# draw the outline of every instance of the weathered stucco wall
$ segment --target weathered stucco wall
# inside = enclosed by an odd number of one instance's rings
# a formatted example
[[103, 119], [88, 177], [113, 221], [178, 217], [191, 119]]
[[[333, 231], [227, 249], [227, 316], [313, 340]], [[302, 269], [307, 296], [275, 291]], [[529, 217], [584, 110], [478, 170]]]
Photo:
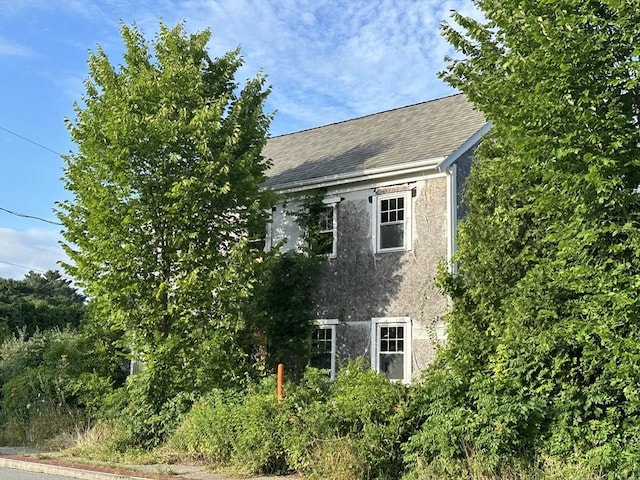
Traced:
[[413, 201], [412, 250], [403, 252], [374, 253], [372, 242], [372, 204], [368, 198], [375, 194], [372, 188], [340, 195], [344, 198], [338, 205], [337, 236], [337, 257], [327, 260], [316, 295], [316, 318], [337, 319], [341, 321], [337, 334], [338, 357], [351, 358], [364, 355], [369, 361], [371, 317], [411, 317], [413, 322], [412, 369], [415, 375], [434, 358], [434, 333], [446, 308], [446, 299], [433, 284], [438, 264], [447, 258], [447, 180], [444, 175], [415, 182], [416, 195]]
[[[371, 319], [377, 317], [409, 317], [412, 321], [412, 373], [414, 377], [434, 359], [435, 343], [444, 337], [444, 328], [441, 318], [446, 309], [447, 301], [434, 284], [438, 265], [446, 260], [449, 237], [447, 215], [447, 175], [441, 174], [414, 181], [396, 188], [415, 189], [416, 195], [412, 196], [411, 249], [407, 251], [375, 253], [372, 231], [373, 213], [376, 192], [373, 185], [347, 191], [335, 189], [327, 192], [327, 196], [341, 199], [337, 205], [337, 253], [335, 258], [328, 258], [323, 268], [315, 295], [315, 319], [339, 319], [336, 329], [336, 351], [338, 365], [346, 360], [362, 357], [368, 365], [371, 358]], [[286, 239], [281, 248], [285, 250], [301, 247], [301, 232], [295, 221], [295, 216], [287, 212], [296, 211], [299, 205], [295, 201], [274, 208], [267, 242], [270, 247]], [[462, 174], [457, 176], [460, 183], [465, 175], [464, 168]]]

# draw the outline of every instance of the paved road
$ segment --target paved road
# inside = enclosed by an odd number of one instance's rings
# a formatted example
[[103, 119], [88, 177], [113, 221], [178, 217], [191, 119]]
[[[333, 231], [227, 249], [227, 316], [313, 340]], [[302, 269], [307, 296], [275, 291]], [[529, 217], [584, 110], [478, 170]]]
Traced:
[[0, 480], [70, 480], [70, 477], [66, 476], [62, 476], [49, 474], [26, 471], [15, 469], [0, 467]]

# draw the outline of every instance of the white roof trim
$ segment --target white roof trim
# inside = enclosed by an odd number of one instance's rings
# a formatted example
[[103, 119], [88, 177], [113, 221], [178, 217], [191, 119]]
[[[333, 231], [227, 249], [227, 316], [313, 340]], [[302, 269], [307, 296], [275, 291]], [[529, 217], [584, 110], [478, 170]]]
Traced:
[[448, 167], [452, 165], [461, 156], [480, 140], [492, 127], [492, 122], [488, 122], [481, 128], [472, 136], [468, 139], [457, 149], [436, 166], [437, 170], [441, 172], [445, 171]]
[[436, 168], [446, 160], [446, 157], [438, 157], [420, 161], [374, 168], [360, 171], [355, 171], [334, 175], [330, 175], [316, 178], [270, 186], [270, 187], [279, 192], [284, 193], [320, 188], [329, 187], [351, 182], [354, 180], [363, 181], [380, 178], [390, 175], [404, 175], [423, 171], [426, 169], [431, 169]]

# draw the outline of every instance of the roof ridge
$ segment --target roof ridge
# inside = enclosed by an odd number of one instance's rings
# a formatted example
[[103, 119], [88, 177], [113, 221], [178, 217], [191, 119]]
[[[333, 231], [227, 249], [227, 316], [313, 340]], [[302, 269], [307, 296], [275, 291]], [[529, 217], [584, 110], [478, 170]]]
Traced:
[[327, 127], [346, 123], [358, 120], [383, 114], [404, 109], [451, 98], [457, 96], [464, 95], [464, 92], [453, 93], [453, 94], [418, 102], [411, 104], [380, 111], [360, 116], [313, 127], [292, 132], [282, 134], [271, 137], [268, 139], [274, 139], [311, 131]]

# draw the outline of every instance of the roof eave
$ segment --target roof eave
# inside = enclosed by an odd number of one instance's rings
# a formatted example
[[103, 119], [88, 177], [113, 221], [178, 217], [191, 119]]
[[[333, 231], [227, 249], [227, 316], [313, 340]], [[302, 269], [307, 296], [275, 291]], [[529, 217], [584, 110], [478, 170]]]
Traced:
[[289, 193], [336, 186], [356, 181], [360, 182], [383, 178], [391, 175], [396, 176], [408, 175], [428, 170], [435, 169], [445, 161], [449, 157], [437, 157], [420, 161], [375, 168], [361, 171], [346, 172], [341, 174], [325, 176], [298, 181], [279, 184], [268, 186], [280, 193]]
[[459, 159], [460, 157], [477, 143], [492, 127], [492, 122], [488, 122], [483, 126], [477, 132], [464, 142], [464, 143], [448, 156], [443, 159], [436, 167], [439, 172], [443, 172]]

